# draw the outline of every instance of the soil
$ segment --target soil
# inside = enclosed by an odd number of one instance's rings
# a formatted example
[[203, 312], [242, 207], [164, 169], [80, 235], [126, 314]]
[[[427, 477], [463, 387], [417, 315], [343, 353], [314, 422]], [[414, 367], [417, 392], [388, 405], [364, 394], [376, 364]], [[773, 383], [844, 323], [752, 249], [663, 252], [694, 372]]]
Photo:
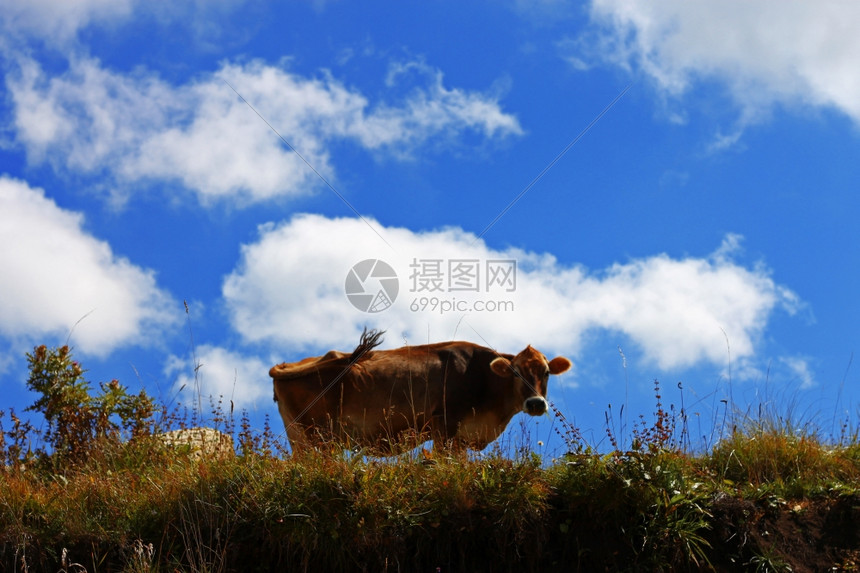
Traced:
[[829, 499], [794, 501], [786, 501], [775, 498], [754, 503], [727, 496], [719, 497], [711, 507], [714, 525], [707, 537], [713, 549], [712, 564], [717, 571], [753, 570], [758, 571], [791, 571], [798, 573], [833, 571], [857, 571], [860, 567], [860, 497], [853, 495]]

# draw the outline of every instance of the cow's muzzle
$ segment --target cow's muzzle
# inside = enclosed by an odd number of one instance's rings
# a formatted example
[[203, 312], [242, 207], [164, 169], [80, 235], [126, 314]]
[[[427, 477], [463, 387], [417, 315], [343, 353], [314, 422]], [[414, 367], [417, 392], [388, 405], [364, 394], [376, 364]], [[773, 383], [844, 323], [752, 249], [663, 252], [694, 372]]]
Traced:
[[523, 405], [523, 410], [528, 414], [534, 416], [539, 416], [545, 414], [548, 409], [548, 405], [545, 399], [539, 396], [534, 396], [526, 399]]

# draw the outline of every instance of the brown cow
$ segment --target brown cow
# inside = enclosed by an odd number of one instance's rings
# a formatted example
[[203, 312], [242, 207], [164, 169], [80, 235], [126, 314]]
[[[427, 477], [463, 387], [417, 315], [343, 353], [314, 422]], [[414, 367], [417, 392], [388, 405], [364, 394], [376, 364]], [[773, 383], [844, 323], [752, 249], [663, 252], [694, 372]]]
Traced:
[[269, 372], [274, 382], [275, 396], [293, 451], [298, 452], [332, 438], [347, 447], [360, 446], [373, 453], [392, 455], [432, 439], [434, 444], [481, 450], [501, 434], [512, 417], [521, 411], [536, 417], [547, 412], [546, 392], [549, 374], [561, 374], [571, 367], [571, 361], [561, 356], [548, 361], [544, 355], [529, 346], [517, 355], [500, 354], [491, 349], [468, 342], [446, 342], [382, 351], [372, 350], [381, 343], [382, 332], [364, 332], [359, 344], [351, 355], [334, 350], [322, 356], [274, 366]]

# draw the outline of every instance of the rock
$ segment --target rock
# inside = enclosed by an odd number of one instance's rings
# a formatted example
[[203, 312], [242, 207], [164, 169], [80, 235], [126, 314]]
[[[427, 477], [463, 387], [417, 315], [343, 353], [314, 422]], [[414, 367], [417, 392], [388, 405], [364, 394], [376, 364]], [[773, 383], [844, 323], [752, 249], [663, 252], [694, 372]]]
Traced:
[[190, 458], [201, 459], [205, 457], [230, 457], [235, 455], [232, 437], [215, 429], [198, 427], [194, 428], [182, 429], [169, 432], [159, 435], [160, 439], [167, 445], [179, 448], [188, 446]]

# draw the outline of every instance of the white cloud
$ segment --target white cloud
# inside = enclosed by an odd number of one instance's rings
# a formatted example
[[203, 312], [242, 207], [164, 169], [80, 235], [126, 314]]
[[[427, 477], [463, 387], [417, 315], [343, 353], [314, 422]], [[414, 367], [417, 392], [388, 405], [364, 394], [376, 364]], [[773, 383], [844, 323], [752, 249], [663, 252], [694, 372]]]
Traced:
[[487, 138], [510, 135], [519, 135], [523, 133], [516, 118], [503, 112], [498, 104], [498, 97], [466, 92], [460, 89], [449, 89], [444, 86], [442, 72], [421, 61], [392, 63], [385, 83], [391, 88], [407, 83], [408, 77], [426, 81], [426, 86], [412, 90], [401, 108], [381, 107], [364, 124], [356, 122], [357, 135], [367, 147], [373, 148], [385, 145], [402, 144], [397, 139], [408, 133], [407, 143], [415, 144], [426, 138], [428, 134], [439, 132], [456, 133], [465, 127], [482, 133]]
[[220, 398], [224, 398], [224, 407], [229, 409], [231, 400], [236, 409], [248, 408], [260, 402], [272, 401], [272, 382], [267, 373], [271, 366], [258, 358], [243, 356], [235, 352], [215, 346], [203, 345], [196, 350], [196, 361], [172, 356], [166, 368], [166, 375], [170, 377], [176, 376], [173, 390], [181, 402], [189, 406], [201, 405], [204, 412], [209, 412], [210, 398], [217, 402]]
[[0, 21], [7, 33], [18, 34], [25, 33], [53, 42], [64, 42], [73, 39], [79, 30], [93, 23], [105, 23], [124, 19], [132, 13], [133, 0], [1, 0], [0, 5]]
[[787, 378], [799, 382], [800, 389], [808, 389], [817, 385], [815, 378], [809, 363], [809, 359], [805, 357], [794, 356], [790, 357], [781, 357], [779, 361], [788, 369], [790, 374]]
[[130, 344], [144, 344], [162, 329], [174, 322], [175, 302], [158, 286], [153, 272], [136, 266], [126, 259], [115, 255], [108, 244], [89, 235], [83, 228], [83, 216], [60, 208], [39, 189], [30, 188], [26, 183], [0, 176], [0, 243], [6, 246], [0, 250], [0, 332], [6, 338], [32, 340], [47, 336], [67, 336], [74, 326], [71, 342], [76, 348], [90, 355], [106, 355], [115, 348]]
[[[599, 27], [599, 33], [583, 36], [578, 43], [591, 60], [600, 59], [641, 72], [652, 78], [663, 92], [671, 96], [681, 96], [699, 82], [715, 80], [725, 85], [742, 110], [738, 129], [759, 119], [775, 104], [824, 106], [838, 109], [860, 124], [860, 36], [856, 32], [860, 17], [860, 4], [851, 2], [791, 0], [776, 2], [764, 0], [710, 0], [702, 2], [679, 0], [660, 0], [649, 2], [632, 2], [628, 0], [593, 0], [591, 8], [591, 18]], [[729, 134], [719, 143], [728, 144], [738, 136]]]
[[195, 192], [202, 204], [228, 198], [240, 204], [305, 193], [321, 184], [315, 175], [224, 82], [231, 84], [307, 161], [328, 178], [333, 178], [328, 149], [335, 141], [351, 141], [367, 149], [402, 157], [429, 140], [452, 141], [469, 130], [489, 140], [523, 133], [516, 118], [502, 111], [496, 97], [445, 87], [439, 72], [417, 74], [415, 84], [389, 88], [393, 102], [370, 103], [366, 97], [324, 72], [317, 77], [306, 77], [258, 61], [242, 64], [225, 64], [215, 73], [176, 87], [142, 71], [127, 77], [107, 70], [93, 59], [74, 59], [64, 74], [49, 78], [36, 62], [21, 57], [18, 71], [6, 79], [14, 104], [14, 122], [17, 140], [27, 151], [31, 162], [50, 161], [59, 172], [68, 169], [93, 175], [109, 174], [120, 184], [172, 180]]
[[98, 61], [86, 59], [73, 59], [66, 74], [48, 78], [37, 62], [21, 57], [18, 72], [7, 76], [7, 83], [14, 105], [14, 125], [17, 139], [26, 149], [32, 162], [52, 161], [56, 168], [96, 174], [113, 169], [127, 169], [134, 152], [157, 129], [190, 105], [188, 99], [153, 76], [125, 76], [114, 74], [100, 67]]
[[[559, 264], [553, 256], [512, 249], [501, 251], [490, 249], [472, 235], [455, 228], [418, 233], [402, 228], [383, 228], [370, 220], [396, 252], [392, 251], [361, 220], [303, 215], [281, 224], [262, 225], [258, 242], [243, 246], [240, 266], [224, 280], [223, 292], [234, 328], [251, 344], [268, 343], [273, 350], [290, 355], [332, 348], [346, 350], [354, 346], [364, 325], [386, 329], [388, 347], [450, 339], [467, 339], [513, 353], [530, 343], [548, 353], [563, 353], [575, 359], [584, 349], [586, 335], [595, 331], [613, 331], [626, 335], [640, 348], [645, 358], [663, 369], [687, 367], [704, 362], [724, 364], [728, 336], [734, 357], [751, 357], [771, 314], [779, 307], [792, 314], [800, 304], [795, 295], [772, 280], [764, 267], [745, 268], [734, 261], [740, 238], [730, 234], [719, 249], [709, 257], [674, 259], [664, 254], [617, 264], [599, 272]], [[345, 295], [345, 279], [350, 268], [360, 260], [377, 258], [390, 263], [399, 277], [399, 295], [393, 306], [381, 313], [368, 314], [353, 308]], [[481, 292], [448, 292], [448, 262], [453, 259], [477, 260], [481, 266]], [[443, 292], [413, 292], [414, 261], [442, 260]], [[516, 289], [511, 293], [497, 283], [486, 293], [486, 264], [488, 260], [517, 260]], [[511, 300], [513, 308], [479, 311], [474, 304], [492, 305]], [[456, 303], [464, 310], [442, 313], [443, 306]], [[416, 281], [429, 275], [421, 269]]]
[[223, 35], [223, 27], [215, 23], [215, 19], [234, 10], [243, 4], [245, 0], [178, 0], [171, 2], [146, 2], [139, 0], [0, 0], [0, 27], [8, 38], [14, 38], [19, 41], [27, 41], [35, 38], [53, 46], [67, 48], [76, 42], [81, 31], [91, 26], [116, 27], [128, 22], [134, 17], [151, 16], [162, 22], [180, 21], [194, 31], [196, 40], [204, 47]]

